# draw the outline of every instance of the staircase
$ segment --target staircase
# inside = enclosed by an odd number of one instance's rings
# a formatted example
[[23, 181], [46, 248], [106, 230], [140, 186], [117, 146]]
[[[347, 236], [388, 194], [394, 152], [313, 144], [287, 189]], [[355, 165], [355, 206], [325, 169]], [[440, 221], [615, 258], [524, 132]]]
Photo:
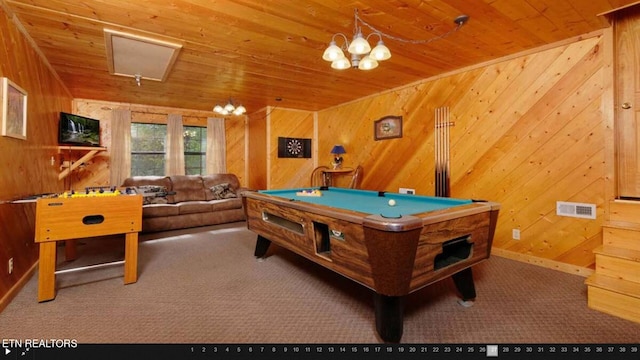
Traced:
[[603, 226], [603, 244], [595, 250], [595, 272], [584, 282], [588, 287], [588, 307], [606, 313], [635, 322], [640, 323], [640, 201], [615, 200], [610, 203], [610, 213], [609, 220]]

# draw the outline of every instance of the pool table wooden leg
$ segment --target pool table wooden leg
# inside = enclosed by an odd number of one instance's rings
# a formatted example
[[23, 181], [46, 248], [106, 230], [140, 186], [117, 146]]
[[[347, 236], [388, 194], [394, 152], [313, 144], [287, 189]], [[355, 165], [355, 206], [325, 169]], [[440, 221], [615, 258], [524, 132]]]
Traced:
[[388, 296], [375, 293], [374, 298], [376, 328], [379, 335], [382, 340], [389, 343], [399, 343], [403, 333], [404, 298], [400, 296]]
[[475, 300], [476, 294], [472, 272], [472, 270], [470, 267], [466, 269], [452, 275], [452, 278], [456, 287], [460, 293], [464, 302]]
[[271, 241], [259, 235], [257, 237], [256, 245], [254, 253], [254, 256], [261, 258], [265, 255], [271, 243]]

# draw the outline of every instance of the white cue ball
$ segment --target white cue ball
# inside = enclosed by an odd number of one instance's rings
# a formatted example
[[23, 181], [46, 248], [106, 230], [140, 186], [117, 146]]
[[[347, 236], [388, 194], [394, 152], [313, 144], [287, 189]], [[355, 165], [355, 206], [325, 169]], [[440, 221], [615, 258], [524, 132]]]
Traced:
[[388, 205], [390, 206], [394, 206], [396, 205], [396, 201], [392, 199], [388, 201]]

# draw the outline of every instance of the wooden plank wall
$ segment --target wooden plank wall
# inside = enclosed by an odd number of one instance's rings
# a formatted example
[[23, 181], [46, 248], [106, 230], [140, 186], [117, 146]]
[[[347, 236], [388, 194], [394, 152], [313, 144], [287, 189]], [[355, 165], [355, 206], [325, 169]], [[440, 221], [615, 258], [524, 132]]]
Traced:
[[[601, 227], [605, 202], [605, 162], [614, 159], [605, 159], [606, 125], [601, 106], [608, 81], [604, 79], [602, 33], [589, 38], [415, 84], [323, 111], [318, 112], [319, 154], [328, 154], [336, 140], [346, 147], [345, 166], [363, 165], [364, 169], [363, 189], [398, 191], [399, 187], [414, 188], [418, 194], [434, 195], [434, 108], [448, 106], [454, 125], [451, 129], [451, 195], [455, 197], [493, 200], [502, 204], [494, 246], [496, 252], [534, 262], [541, 260], [560, 266], [566, 264], [580, 272], [584, 268], [592, 268], [595, 260], [591, 250], [601, 243]], [[556, 201], [570, 201], [596, 204], [598, 217], [595, 221], [555, 216]], [[373, 121], [388, 115], [401, 115], [403, 121], [403, 138], [373, 141]], [[521, 240], [512, 240], [512, 229], [520, 229]], [[385, 71], [382, 65], [375, 71]]]
[[258, 111], [254, 112], [247, 116], [247, 154], [246, 158], [247, 186], [252, 189], [267, 189], [267, 118], [272, 108], [266, 108]]
[[[84, 166], [70, 174], [66, 180], [65, 188], [82, 189], [88, 186], [108, 186], [121, 184], [110, 184], [109, 161], [109, 150], [111, 142], [111, 113], [113, 109], [131, 109], [133, 122], [156, 123], [167, 123], [168, 114], [182, 114], [184, 125], [199, 126], [206, 126], [208, 117], [218, 117], [212, 112], [207, 112], [185, 109], [159, 107], [137, 104], [131, 104], [82, 99], [73, 99], [73, 113], [101, 120], [101, 143], [107, 147], [107, 151], [101, 153]], [[227, 172], [237, 174], [242, 185], [246, 184], [245, 167], [245, 117], [234, 116], [225, 118], [226, 145], [227, 157]]]
[[[72, 99], [68, 91], [50, 70], [48, 64], [43, 62], [29, 42], [2, 7], [0, 9], [0, 77], [7, 77], [27, 92], [27, 140], [22, 140], [0, 136], [0, 311], [9, 302], [14, 293], [9, 291], [18, 283], [27, 279], [37, 260], [38, 251], [34, 239], [35, 204], [10, 204], [9, 201], [35, 194], [57, 192], [62, 186], [57, 177], [57, 167], [51, 164], [51, 159], [57, 157], [57, 121], [60, 111], [70, 111]], [[7, 266], [9, 258], [13, 258], [14, 270], [12, 274], [8, 274]]]
[[267, 120], [267, 136], [268, 140], [267, 157], [268, 180], [267, 184], [267, 188], [290, 188], [310, 185], [310, 175], [314, 167], [314, 158], [278, 158], [278, 137], [295, 138], [305, 138], [312, 139], [312, 145], [316, 140], [313, 139], [314, 135], [314, 116], [313, 112], [281, 108], [274, 108], [269, 114]]

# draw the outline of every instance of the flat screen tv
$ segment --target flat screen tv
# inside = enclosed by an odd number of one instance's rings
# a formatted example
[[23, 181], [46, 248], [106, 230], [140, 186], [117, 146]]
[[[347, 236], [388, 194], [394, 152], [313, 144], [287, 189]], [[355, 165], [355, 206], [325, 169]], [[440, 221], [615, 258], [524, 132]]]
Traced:
[[60, 115], [58, 138], [59, 144], [64, 145], [87, 146], [100, 146], [100, 124], [99, 120], [93, 119], [87, 117], [61, 112]]

